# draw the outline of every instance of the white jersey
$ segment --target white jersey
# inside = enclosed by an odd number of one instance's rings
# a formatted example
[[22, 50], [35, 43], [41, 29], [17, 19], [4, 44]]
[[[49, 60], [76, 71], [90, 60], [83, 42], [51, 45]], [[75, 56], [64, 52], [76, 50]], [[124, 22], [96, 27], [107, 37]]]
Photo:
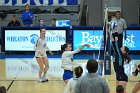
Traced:
[[63, 69], [73, 71], [74, 64], [73, 61], [73, 54], [77, 53], [81, 50], [79, 49], [78, 49], [74, 51], [65, 51], [62, 55], [62, 65], [61, 66]]
[[121, 34], [123, 33], [123, 30], [127, 28], [127, 26], [125, 20], [121, 18], [119, 19], [113, 18], [112, 20], [117, 22], [118, 28], [118, 33]]
[[[34, 46], [35, 52], [35, 57], [43, 57], [47, 56], [46, 51], [49, 50], [47, 46], [46, 47], [47, 43], [45, 38], [44, 40], [40, 38], [36, 41], [36, 42]], [[39, 53], [39, 51], [45, 52], [45, 55], [41, 56]]]
[[74, 89], [76, 84], [78, 80], [78, 78], [71, 78], [68, 82], [65, 88], [65, 89], [64, 93], [74, 93]]
[[109, 29], [111, 32], [111, 34], [117, 32], [118, 26], [117, 22], [112, 20], [113, 21], [108, 22]]
[[128, 76], [132, 75], [132, 72], [134, 72], [136, 68], [136, 64], [135, 61], [131, 60], [133, 61], [130, 61], [128, 64], [127, 61], [124, 65], [125, 74]]

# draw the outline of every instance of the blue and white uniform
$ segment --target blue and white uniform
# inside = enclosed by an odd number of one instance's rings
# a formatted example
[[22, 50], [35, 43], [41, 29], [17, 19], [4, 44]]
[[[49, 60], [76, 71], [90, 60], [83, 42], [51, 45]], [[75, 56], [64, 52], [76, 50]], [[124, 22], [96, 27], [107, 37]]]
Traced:
[[127, 76], [133, 75], [132, 74], [132, 72], [135, 72], [136, 66], [137, 66], [135, 62], [136, 61], [131, 60], [128, 64], [128, 62], [125, 62], [124, 67], [125, 72]]
[[68, 82], [65, 89], [64, 93], [74, 93], [74, 89], [76, 84], [78, 80], [78, 78], [74, 78], [76, 77], [72, 78], [71, 78]]
[[75, 54], [81, 51], [79, 50], [81, 49], [78, 49], [74, 51], [65, 51], [62, 55], [62, 63], [61, 67], [64, 69], [63, 80], [67, 80], [73, 77], [73, 70], [74, 66], [73, 59], [73, 54]]
[[[34, 46], [35, 52], [35, 57], [46, 57], [47, 56], [46, 51], [50, 49], [46, 46], [47, 44], [46, 39], [42, 40], [44, 39], [39, 38], [36, 42]], [[40, 55], [39, 51], [45, 52], [46, 53], [42, 56]]]
[[126, 22], [123, 18], [117, 19], [118, 18], [113, 18], [112, 21], [116, 21], [117, 22], [118, 30], [117, 29], [118, 34], [122, 34], [125, 28], [126, 30], [127, 27]]

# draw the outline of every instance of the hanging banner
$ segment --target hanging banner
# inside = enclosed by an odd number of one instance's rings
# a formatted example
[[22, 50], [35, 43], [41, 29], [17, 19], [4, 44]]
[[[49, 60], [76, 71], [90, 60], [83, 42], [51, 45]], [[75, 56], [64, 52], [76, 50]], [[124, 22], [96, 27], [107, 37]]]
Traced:
[[54, 5], [60, 5], [64, 6], [69, 5], [78, 5], [78, 0], [1, 0], [0, 5], [1, 6], [24, 6], [25, 4], [34, 5], [41, 6]]

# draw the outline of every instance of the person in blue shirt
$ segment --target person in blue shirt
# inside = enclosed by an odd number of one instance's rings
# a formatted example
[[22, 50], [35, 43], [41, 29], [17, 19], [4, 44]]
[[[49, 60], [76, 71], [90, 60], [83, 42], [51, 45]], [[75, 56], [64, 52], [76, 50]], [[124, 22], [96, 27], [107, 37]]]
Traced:
[[30, 8], [29, 4], [26, 4], [25, 6], [25, 10], [22, 14], [22, 21], [25, 26], [32, 26], [33, 22], [33, 18], [34, 16], [32, 12], [31, 13], [29, 6]]

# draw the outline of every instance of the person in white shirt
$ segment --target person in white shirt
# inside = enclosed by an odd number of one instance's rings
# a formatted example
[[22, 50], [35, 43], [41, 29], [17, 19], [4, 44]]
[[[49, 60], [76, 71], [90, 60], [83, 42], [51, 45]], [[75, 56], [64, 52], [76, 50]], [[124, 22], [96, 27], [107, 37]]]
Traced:
[[74, 93], [74, 89], [76, 84], [79, 77], [81, 77], [81, 76], [83, 72], [83, 70], [81, 66], [79, 66], [75, 68], [74, 71], [74, 77], [69, 80], [66, 86], [64, 93]]
[[126, 27], [127, 29], [126, 21], [122, 18], [121, 17], [121, 12], [120, 11], [116, 11], [115, 19], [114, 17], [112, 20], [112, 21], [116, 21], [117, 23], [118, 28], [117, 26], [118, 30], [117, 28], [118, 36], [118, 45], [120, 49], [123, 45], [123, 31], [124, 33], [124, 37], [125, 41], [127, 37]]
[[[46, 30], [43, 28], [41, 28], [40, 31], [40, 37], [36, 42], [34, 46], [35, 52], [35, 56], [38, 64], [40, 68], [39, 71], [39, 80], [37, 81], [42, 82], [48, 81], [48, 79], [46, 79], [46, 74], [49, 68], [49, 65], [47, 56], [46, 51], [48, 50], [50, 54], [53, 54], [46, 45], [47, 45], [46, 38], [45, 40]], [[43, 73], [43, 77], [42, 75]]]
[[133, 60], [128, 56], [126, 56], [126, 59], [124, 65], [124, 69], [127, 76], [134, 75], [132, 74], [135, 70], [137, 65], [136, 64], [134, 60]]
[[71, 44], [65, 43], [67, 44], [62, 45], [61, 48], [62, 53], [63, 51], [62, 56], [62, 63], [61, 67], [64, 69], [63, 78], [64, 82], [67, 83], [69, 79], [73, 77], [73, 69], [74, 65], [73, 60], [73, 54], [75, 54], [79, 52], [81, 51], [79, 50], [82, 50], [85, 46], [89, 47], [90, 45], [89, 44], [85, 44], [78, 48], [77, 50], [71, 51], [72, 49]]

